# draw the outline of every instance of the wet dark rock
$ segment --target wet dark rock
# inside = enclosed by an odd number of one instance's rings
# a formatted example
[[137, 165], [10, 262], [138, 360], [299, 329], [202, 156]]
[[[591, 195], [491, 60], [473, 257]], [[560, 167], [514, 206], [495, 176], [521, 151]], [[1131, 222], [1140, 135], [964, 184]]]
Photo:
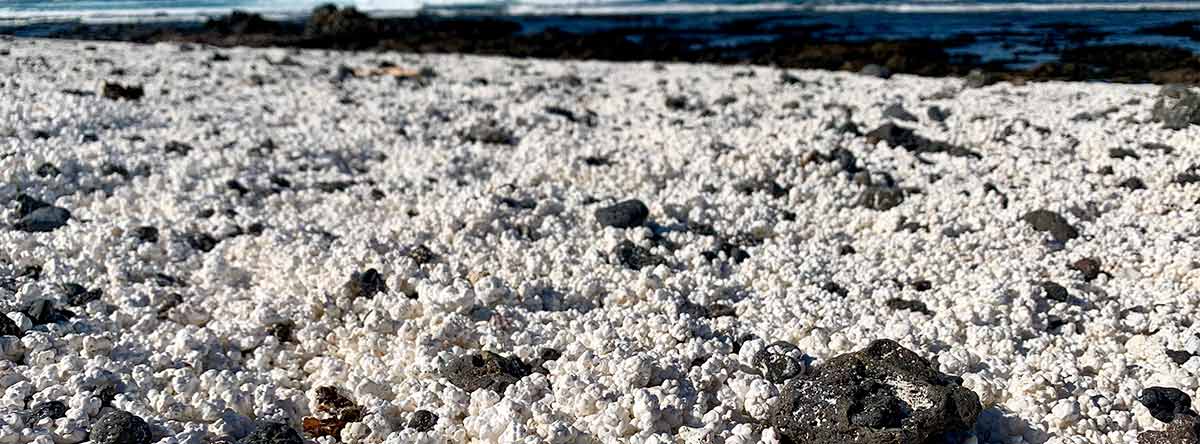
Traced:
[[969, 157], [980, 159], [981, 155], [965, 148], [939, 141], [934, 141], [916, 134], [914, 130], [891, 123], [887, 123], [869, 132], [865, 136], [868, 143], [873, 145], [885, 140], [890, 146], [901, 147], [908, 151], [916, 153], [945, 153], [952, 156], [961, 157]]
[[1179, 85], [1166, 85], [1160, 91], [1160, 95], [1151, 112], [1152, 119], [1156, 122], [1161, 122], [1164, 128], [1171, 129], [1183, 129], [1193, 124], [1200, 123], [1200, 96], [1189, 88]]
[[499, 126], [497, 122], [483, 122], [468, 128], [461, 132], [461, 137], [468, 142], [477, 142], [486, 144], [503, 145], [516, 145], [517, 140], [513, 134], [508, 130]]
[[1142, 179], [1136, 177], [1132, 177], [1126, 179], [1118, 184], [1118, 187], [1124, 188], [1133, 191], [1139, 190], [1143, 190], [1148, 189]]
[[1069, 302], [1069, 294], [1067, 289], [1061, 285], [1054, 282], [1047, 281], [1040, 284], [1040, 285], [1047, 299], [1059, 302]]
[[1101, 269], [1101, 263], [1098, 259], [1092, 258], [1083, 258], [1071, 264], [1069, 268], [1080, 272], [1083, 274], [1084, 280], [1090, 282], [1097, 278], [1100, 274], [1104, 273]]
[[473, 392], [479, 389], [486, 389], [502, 394], [509, 385], [530, 374], [531, 370], [528, 366], [515, 357], [510, 358], [488, 351], [484, 351], [480, 353], [464, 355], [453, 359], [442, 368], [441, 375], [454, 385], [468, 392]]
[[186, 236], [185, 240], [190, 247], [201, 252], [209, 252], [214, 249], [219, 241], [212, 236], [206, 233], [193, 233]]
[[93, 444], [149, 444], [154, 442], [150, 426], [142, 419], [126, 411], [115, 410], [108, 413], [98, 420], [91, 428], [89, 439]]
[[438, 416], [432, 412], [425, 410], [419, 410], [414, 412], [407, 425], [408, 428], [421, 432], [427, 432], [434, 429], [438, 421]]
[[1064, 242], [1078, 237], [1079, 233], [1077, 229], [1070, 225], [1064, 217], [1057, 213], [1047, 210], [1036, 210], [1025, 214], [1021, 220], [1027, 223], [1035, 230], [1041, 232], [1049, 232], [1054, 240], [1058, 242]]
[[100, 96], [114, 100], [124, 100], [135, 101], [141, 99], [144, 95], [144, 91], [142, 85], [123, 85], [113, 82], [104, 82], [100, 89]]
[[640, 226], [644, 223], [649, 215], [649, 209], [641, 200], [631, 199], [614, 204], [610, 206], [597, 209], [594, 213], [597, 222], [604, 226], [608, 226], [618, 228], [632, 228]]
[[1149, 387], [1142, 390], [1141, 394], [1137, 397], [1137, 401], [1147, 408], [1152, 417], [1161, 422], [1170, 423], [1178, 416], [1195, 416], [1196, 412], [1192, 410], [1190, 396], [1177, 388], [1157, 387]]
[[905, 197], [903, 191], [894, 187], [871, 186], [862, 191], [856, 205], [866, 208], [879, 211], [887, 211], [899, 205], [903, 202]]
[[822, 290], [836, 295], [845, 298], [848, 294], [848, 290], [847, 290], [838, 284], [832, 281], [828, 281], [819, 286]]
[[296, 430], [286, 424], [273, 422], [261, 422], [256, 427], [254, 431], [239, 441], [239, 444], [304, 444], [305, 441]]
[[22, 336], [22, 331], [18, 325], [6, 315], [0, 313], [0, 336]]
[[1140, 156], [1134, 151], [1129, 149], [1119, 148], [1113, 148], [1109, 150], [1109, 157], [1115, 159], [1140, 159]]
[[40, 233], [53, 231], [66, 225], [71, 218], [71, 213], [67, 210], [63, 208], [55, 206], [46, 206], [35, 209], [19, 219], [13, 226], [16, 230], [32, 233]]
[[44, 419], [56, 419], [65, 417], [68, 409], [67, 405], [59, 401], [46, 401], [33, 406], [29, 413], [29, 422], [35, 424]]
[[908, 111], [900, 104], [893, 104], [885, 108], [882, 114], [883, 118], [888, 118], [905, 121], [914, 122], [918, 121], [917, 117]]
[[886, 306], [894, 310], [905, 310], [924, 314], [933, 316], [933, 313], [924, 302], [899, 298], [891, 298], [886, 301]]
[[803, 352], [793, 344], [783, 341], [776, 341], [759, 350], [752, 358], [752, 365], [763, 374], [764, 378], [773, 383], [779, 384], [802, 375], [808, 370]]
[[1176, 350], [1166, 349], [1165, 353], [1169, 359], [1173, 362], [1178, 365], [1183, 365], [1191, 359], [1194, 355], [1191, 353], [1184, 350]]
[[73, 283], [67, 283], [60, 286], [63, 293], [69, 306], [83, 306], [93, 301], [98, 300], [102, 297], [103, 293], [101, 289], [93, 289], [89, 290], [81, 285]]
[[931, 106], [927, 108], [926, 116], [931, 120], [938, 122], [943, 122], [948, 119], [950, 115], [949, 111], [944, 110], [937, 106]]
[[388, 288], [382, 275], [374, 268], [370, 268], [362, 272], [356, 272], [352, 273], [350, 279], [344, 286], [344, 294], [350, 298], [373, 298], [376, 294], [388, 292]]
[[616, 262], [632, 270], [639, 270], [644, 267], [650, 266], [651, 267], [667, 263], [665, 259], [660, 256], [653, 254], [649, 249], [635, 244], [628, 240], [624, 240], [615, 247], [612, 254]]
[[771, 411], [769, 421], [786, 439], [796, 443], [817, 444], [875, 443], [881, 444], [933, 442], [947, 434], [969, 431], [973, 427], [982, 409], [977, 394], [961, 386], [961, 379], [941, 373], [927, 360], [892, 340], [876, 340], [862, 350], [834, 357], [812, 372], [788, 382]]
[[1169, 423], [1163, 431], [1146, 431], [1138, 435], [1138, 444], [1195, 444], [1200, 443], [1200, 417], [1194, 416], [1177, 416], [1175, 420]]
[[173, 154], [177, 154], [185, 156], [193, 150], [193, 147], [185, 143], [176, 141], [170, 141], [165, 144], [163, 148], [165, 152]]

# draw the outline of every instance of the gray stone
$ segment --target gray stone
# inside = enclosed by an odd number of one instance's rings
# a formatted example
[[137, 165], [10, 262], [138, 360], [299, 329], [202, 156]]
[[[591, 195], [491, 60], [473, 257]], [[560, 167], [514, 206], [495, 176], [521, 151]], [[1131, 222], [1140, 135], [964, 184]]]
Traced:
[[441, 374], [452, 384], [468, 392], [473, 392], [479, 389], [487, 389], [502, 394], [506, 388], [530, 373], [530, 369], [517, 358], [508, 358], [489, 351], [484, 351], [478, 354], [471, 354], [458, 357], [446, 364], [441, 370]]
[[150, 444], [154, 441], [150, 427], [144, 420], [126, 411], [114, 410], [105, 415], [93, 425], [88, 439], [94, 444]]
[[71, 217], [71, 213], [67, 210], [63, 208], [54, 206], [48, 206], [37, 208], [18, 220], [14, 226], [17, 230], [31, 233], [38, 232], [51, 232], [66, 225]]
[[1163, 127], [1169, 129], [1182, 129], [1194, 124], [1200, 123], [1200, 95], [1190, 89], [1180, 85], [1167, 85], [1160, 91], [1160, 95], [1152, 110], [1152, 120], [1163, 123]]

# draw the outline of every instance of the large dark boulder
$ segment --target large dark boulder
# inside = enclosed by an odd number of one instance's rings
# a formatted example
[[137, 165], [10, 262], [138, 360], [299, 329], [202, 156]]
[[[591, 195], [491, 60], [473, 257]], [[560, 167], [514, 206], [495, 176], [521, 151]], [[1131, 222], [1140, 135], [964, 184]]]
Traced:
[[926, 443], [950, 433], [967, 431], [972, 428], [982, 409], [978, 395], [961, 385], [961, 379], [941, 373], [930, 362], [892, 340], [876, 340], [862, 350], [834, 357], [812, 372], [790, 381], [772, 408], [769, 421], [789, 442], [811, 444], [877, 444]]

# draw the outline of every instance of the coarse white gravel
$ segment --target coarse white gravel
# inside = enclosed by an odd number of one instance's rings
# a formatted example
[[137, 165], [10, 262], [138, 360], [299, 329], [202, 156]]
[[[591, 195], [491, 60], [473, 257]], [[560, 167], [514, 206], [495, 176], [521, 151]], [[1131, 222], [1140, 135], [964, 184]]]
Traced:
[[[101, 388], [117, 388], [112, 404], [150, 422], [161, 444], [243, 438], [259, 419], [298, 422], [316, 410], [315, 388], [336, 386], [368, 412], [342, 431], [342, 442], [663, 443], [775, 443], [777, 433], [760, 425], [779, 388], [750, 368], [752, 355], [768, 341], [787, 340], [820, 362], [888, 337], [930, 358], [979, 394], [985, 408], [970, 439], [982, 443], [1128, 443], [1141, 431], [1162, 428], [1135, 399], [1143, 387], [1163, 384], [1200, 397], [1200, 357], [1177, 365], [1164, 350], [1200, 351], [1198, 254], [1200, 185], [1173, 184], [1173, 177], [1200, 162], [1200, 129], [1167, 130], [1149, 120], [1158, 87], [1057, 82], [966, 88], [962, 79], [874, 78], [839, 72], [792, 71], [803, 83], [781, 82], [778, 68], [524, 60], [495, 57], [243, 49], [10, 39], [0, 41], [0, 264], [0, 307], [27, 332], [0, 338], [0, 443], [81, 443], [101, 413]], [[489, 350], [531, 361], [546, 346], [563, 356], [499, 394], [483, 390], [468, 394], [439, 375], [441, 364], [470, 351]], [[982, 158], [915, 153], [837, 130], [849, 118], [865, 133], [885, 122], [881, 112], [899, 103], [920, 121], [902, 123], [923, 136], [971, 148]], [[854, 205], [865, 187], [823, 157], [839, 146], [855, 154], [858, 166], [919, 190], [894, 209], [879, 211]], [[71, 211], [71, 223], [48, 234], [9, 229], [21, 191]], [[595, 209], [634, 197], [651, 208], [647, 226], [625, 230], [598, 225]], [[1042, 208], [1061, 213], [1082, 235], [1062, 245], [1019, 219]], [[398, 80], [385, 76], [335, 78], [338, 67], [373, 68], [383, 63], [436, 72], [434, 78]], [[389, 290], [372, 298], [349, 298], [342, 291], [351, 274], [373, 268], [382, 274]], [[665, 258], [665, 264], [632, 271], [610, 253], [624, 239]], [[23, 309], [46, 297], [77, 315], [66, 322], [33, 327]], [[94, 91], [104, 80], [146, 87], [139, 102], [61, 92]], [[468, 142], [463, 132], [490, 119], [517, 139], [514, 145]], [[59, 284], [70, 282], [102, 290], [101, 300], [66, 308]], [[22, 413], [42, 401], [66, 402], [67, 417], [27, 424]], [[723, 236], [741, 243], [749, 259], [705, 258]], [[1100, 260], [1105, 273], [1090, 283], [1067, 265], [1089, 256]], [[787, 194], [742, 193], [736, 185], [748, 179], [774, 180]], [[438, 414], [436, 429], [422, 433], [405, 426], [418, 408]], [[269, 328], [282, 320], [295, 322], [294, 341], [279, 343]], [[933, 315], [887, 307], [896, 297], [924, 302]], [[1069, 290], [1067, 303], [1046, 299], [1042, 281], [1055, 281]], [[695, 306], [733, 306], [737, 315], [706, 319]], [[185, 239], [203, 232], [220, 241], [207, 253]], [[133, 231], [144, 225], [159, 229], [158, 242], [139, 242]], [[424, 244], [437, 258], [421, 266], [408, 253]], [[1131, 191], [1116, 185], [1131, 176], [1143, 179], [1148, 189]], [[668, 96], [687, 96], [690, 109], [669, 109]], [[951, 113], [943, 124], [926, 116], [929, 105]], [[1111, 159], [1111, 148], [1132, 149], [1141, 158]], [[186, 154], [165, 152], [169, 140], [193, 146]], [[318, 182], [350, 181], [346, 189], [321, 191]], [[41, 279], [17, 276], [33, 264], [42, 267]], [[576, 122], [546, 111], [550, 105], [571, 111]], [[167, 286], [156, 273], [177, 277], [185, 286]], [[821, 288], [830, 281], [848, 291], [844, 297]], [[928, 279], [933, 288], [918, 293], [911, 282]], [[1142, 147], [1150, 142], [1170, 145], [1174, 152]], [[235, 235], [256, 223], [263, 233]], [[46, 162], [61, 173], [37, 174]], [[746, 333], [761, 337], [734, 348]]]

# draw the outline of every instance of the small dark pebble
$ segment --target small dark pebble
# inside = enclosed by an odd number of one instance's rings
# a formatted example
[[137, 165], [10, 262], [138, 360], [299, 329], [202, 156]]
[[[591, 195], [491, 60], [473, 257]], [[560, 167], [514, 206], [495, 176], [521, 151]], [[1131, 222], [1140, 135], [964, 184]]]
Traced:
[[1067, 289], [1058, 283], [1048, 281], [1040, 283], [1040, 285], [1047, 299], [1060, 302], [1069, 302], [1069, 294]]
[[133, 85], [127, 86], [112, 82], [104, 82], [101, 87], [100, 93], [103, 97], [114, 100], [129, 100], [133, 101], [141, 99], [144, 95], [144, 91], [142, 85]]
[[1117, 185], [1118, 187], [1125, 188], [1132, 191], [1137, 190], [1143, 190], [1148, 189], [1142, 179], [1136, 177], [1132, 177], [1126, 179]]
[[100, 289], [95, 289], [89, 290], [81, 285], [74, 283], [66, 283], [59, 286], [63, 292], [69, 306], [82, 306], [87, 304], [92, 301], [99, 300], [103, 294]]
[[1170, 423], [1179, 415], [1195, 415], [1191, 408], [1191, 400], [1189, 395], [1179, 389], [1163, 387], [1148, 387], [1143, 390], [1136, 400], [1148, 409], [1152, 417], [1164, 423]]
[[673, 110], [687, 110], [691, 108], [689, 104], [688, 98], [684, 96], [669, 96], [665, 99], [664, 103], [667, 108]]
[[788, 380], [801, 375], [804, 370], [804, 365], [794, 354], [802, 354], [796, 345], [783, 341], [777, 341], [768, 345], [755, 354], [752, 360], [753, 365], [761, 371], [766, 379], [773, 383], [782, 383]]
[[268, 333], [277, 339], [279, 343], [292, 342], [294, 339], [294, 333], [295, 323], [291, 321], [280, 321], [272, 324], [268, 326]]
[[214, 237], [206, 233], [194, 233], [187, 236], [186, 239], [187, 244], [192, 248], [204, 252], [209, 252], [214, 249], [218, 242]]
[[1193, 357], [1192, 353], [1182, 350], [1173, 350], [1167, 349], [1165, 353], [1169, 359], [1173, 362], [1178, 365], [1183, 365], [1187, 362]]
[[254, 222], [245, 229], [250, 234], [255, 236], [260, 235], [265, 231], [266, 227], [262, 222]]
[[1084, 280], [1089, 282], [1095, 280], [1100, 274], [1105, 273], [1101, 271], [1101, 263], [1098, 259], [1092, 258], [1083, 258], [1071, 264], [1069, 268], [1080, 272], [1083, 274]]
[[1134, 151], [1129, 149], [1119, 148], [1114, 148], [1109, 150], [1109, 157], [1116, 159], [1138, 159], [1141, 157]]
[[901, 204], [904, 200], [904, 195], [903, 191], [897, 188], [889, 187], [877, 187], [873, 186], [865, 189], [861, 194], [858, 200], [857, 204], [862, 207], [878, 211], [887, 211]]
[[839, 255], [844, 256], [854, 254], [858, 251], [852, 246], [847, 244], [839, 247], [838, 251]]
[[419, 432], [427, 432], [433, 430], [437, 423], [438, 419], [437, 415], [427, 410], [419, 410], [414, 412], [409, 421], [407, 427], [415, 430]]
[[36, 173], [39, 177], [45, 178], [60, 175], [61, 171], [57, 167], [50, 163], [44, 163], [37, 168]]
[[430, 263], [436, 259], [436, 254], [431, 251], [428, 247], [422, 244], [418, 244], [410, 249], [407, 255], [412, 260], [418, 265], [422, 265]]
[[143, 419], [125, 411], [115, 410], [103, 416], [92, 426], [89, 439], [94, 444], [149, 444], [154, 441], [151, 428]]
[[168, 153], [177, 154], [185, 156], [190, 153], [193, 149], [193, 147], [185, 143], [176, 141], [168, 141], [164, 146], [164, 151]]
[[271, 175], [269, 178], [270, 183], [275, 186], [279, 188], [291, 188], [292, 184], [289, 180], [282, 176], [278, 175]]
[[454, 385], [468, 392], [473, 392], [479, 389], [486, 389], [498, 393], [503, 393], [508, 386], [526, 376], [530, 374], [531, 370], [528, 366], [515, 357], [510, 358], [488, 351], [484, 351], [478, 354], [470, 354], [457, 357], [446, 364], [441, 370], [441, 375]]
[[1105, 165], [1097, 170], [1097, 174], [1105, 176], [1115, 174], [1115, 171], [1111, 165]]
[[932, 289], [932, 283], [927, 280], [918, 280], [911, 282], [911, 285], [915, 291], [922, 292]]
[[1064, 217], [1057, 213], [1046, 210], [1036, 210], [1025, 214], [1021, 219], [1032, 226], [1033, 229], [1040, 232], [1049, 232], [1055, 241], [1060, 242], [1064, 242], [1078, 237], [1079, 233], [1077, 229], [1070, 225]]
[[42, 299], [31, 302], [25, 309], [24, 312], [32, 321], [33, 325], [40, 325], [64, 322], [76, 316], [74, 312], [56, 307], [54, 303], [47, 299]]
[[782, 186], [773, 180], [755, 180], [754, 179], [741, 181], [734, 185], [734, 190], [742, 194], [750, 195], [759, 192], [763, 192], [774, 198], [780, 198], [787, 195], [788, 189]]
[[914, 122], [918, 120], [918, 118], [907, 110], [900, 104], [891, 104], [882, 113], [884, 118], [890, 118], [898, 120]]
[[930, 106], [927, 110], [927, 117], [931, 120], [938, 122], [943, 122], [948, 119], [950, 113], [937, 106]]
[[486, 144], [505, 145], [516, 145], [517, 141], [514, 135], [509, 131], [501, 127], [495, 122], [487, 122], [478, 124], [467, 129], [461, 133], [461, 137], [468, 142], [477, 142]]
[[610, 206], [597, 209], [594, 214], [596, 219], [601, 225], [619, 228], [631, 228], [641, 226], [645, 221], [649, 215], [649, 210], [645, 204], [639, 200], [634, 199], [620, 202]]
[[634, 243], [628, 240], [624, 240], [612, 251], [618, 263], [630, 269], [639, 270], [644, 267], [661, 265], [665, 263], [665, 259], [659, 256], [652, 254], [649, 250]]
[[371, 298], [379, 293], [388, 291], [384, 277], [374, 268], [370, 268], [363, 272], [354, 272], [345, 286], [345, 291], [347, 297], [354, 298]]
[[716, 303], [707, 307], [707, 317], [714, 318], [736, 316], [736, 310], [732, 305]]
[[33, 407], [29, 413], [30, 417], [29, 422], [35, 425], [43, 419], [56, 419], [65, 417], [67, 412], [68, 408], [62, 401], [48, 401], [37, 404]]
[[27, 279], [35, 281], [40, 280], [42, 275], [42, 267], [39, 265], [28, 265], [23, 268], [17, 276], [19, 278]]
[[898, 298], [891, 298], [886, 301], [887, 308], [888, 307], [895, 310], [904, 310], [911, 311], [928, 315], [933, 315], [932, 311], [928, 309], [927, 305], [923, 302], [914, 300], [910, 300]]
[[825, 291], [839, 296], [845, 298], [848, 294], [848, 290], [847, 290], [838, 284], [832, 281], [828, 281], [821, 285], [820, 288]]
[[215, 210], [210, 208], [205, 208], [207, 209], [202, 209], [197, 212], [196, 216], [199, 218], [206, 219], [211, 217], [215, 214]]
[[369, 193], [369, 197], [374, 201], [379, 201], [385, 198], [386, 194], [382, 191], [378, 189], [372, 189]]
[[296, 430], [285, 424], [273, 422], [264, 422], [257, 425], [256, 429], [249, 435], [240, 440], [238, 444], [304, 444], [305, 441]]
[[606, 157], [600, 156], [586, 156], [581, 159], [584, 164], [588, 166], [606, 166], [611, 165], [614, 163]]
[[159, 232], [157, 228], [152, 226], [143, 226], [136, 228], [133, 232], [134, 236], [142, 242], [151, 243], [157, 243], [159, 239]]
[[230, 189], [236, 192], [240, 195], [244, 195], [249, 193], [251, 191], [239, 181], [235, 179], [231, 179], [226, 182], [226, 186]]

